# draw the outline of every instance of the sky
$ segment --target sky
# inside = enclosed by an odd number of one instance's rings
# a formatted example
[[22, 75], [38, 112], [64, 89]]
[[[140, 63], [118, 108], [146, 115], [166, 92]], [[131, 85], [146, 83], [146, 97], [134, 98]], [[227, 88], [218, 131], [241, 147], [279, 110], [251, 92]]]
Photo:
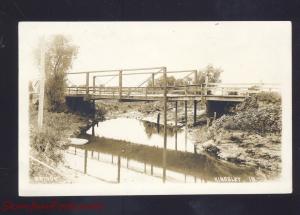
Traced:
[[[291, 71], [291, 22], [20, 22], [19, 27], [19, 64], [22, 72], [26, 72], [31, 79], [38, 78], [39, 71], [34, 59], [33, 52], [42, 36], [47, 40], [54, 34], [63, 34], [70, 38], [74, 44], [79, 45], [79, 53], [73, 64], [72, 72], [117, 69], [155, 67], [166, 66], [168, 71], [177, 70], [203, 69], [209, 64], [223, 70], [221, 78], [224, 83], [280, 83], [285, 74]], [[133, 86], [138, 84], [150, 76], [137, 76], [133, 78], [128, 76], [123, 80], [123, 85]], [[74, 75], [69, 78], [70, 83], [82, 85], [85, 81], [85, 77], [81, 75]], [[96, 84], [107, 82], [109, 78], [99, 78]], [[116, 84], [116, 79], [109, 83]]]

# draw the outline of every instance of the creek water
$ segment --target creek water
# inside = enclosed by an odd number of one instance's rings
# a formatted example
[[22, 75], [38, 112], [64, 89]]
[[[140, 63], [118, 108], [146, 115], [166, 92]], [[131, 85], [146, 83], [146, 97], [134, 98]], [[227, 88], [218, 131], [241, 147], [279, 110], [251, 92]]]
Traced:
[[[181, 128], [167, 127], [167, 146], [164, 150], [163, 137], [164, 139], [164, 127], [155, 123], [133, 119], [120, 117], [122, 118], [111, 119], [101, 122], [96, 126], [88, 130], [86, 136], [89, 140], [88, 144], [81, 146], [70, 146], [66, 154], [66, 161], [70, 167], [76, 169], [107, 183], [140, 182], [150, 182], [167, 183], [171, 182], [194, 183], [217, 182], [221, 181], [232, 182], [251, 182], [255, 177], [255, 168], [243, 167], [221, 161], [204, 154], [199, 153], [193, 142], [189, 137], [187, 128]], [[165, 161], [163, 157], [164, 152], [166, 156]]]

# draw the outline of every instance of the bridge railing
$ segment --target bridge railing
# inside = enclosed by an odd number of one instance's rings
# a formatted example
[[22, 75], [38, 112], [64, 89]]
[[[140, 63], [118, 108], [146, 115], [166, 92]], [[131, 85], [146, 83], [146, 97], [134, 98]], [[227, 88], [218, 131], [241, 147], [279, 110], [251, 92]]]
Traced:
[[[231, 84], [211, 83], [207, 85], [203, 84], [193, 84], [178, 86], [167, 86], [168, 96], [191, 96], [195, 95], [210, 96], [221, 96], [240, 97], [244, 97], [264, 91], [279, 91], [280, 89], [278, 85], [272, 84], [257, 85], [251, 84]], [[124, 97], [145, 96], [143, 97], [153, 96], [154, 97], [163, 95], [164, 88], [159, 86], [149, 87], [92, 87], [74, 86], [72, 87], [67, 87], [66, 93], [69, 95], [82, 95], [87, 93], [87, 91], [89, 95], [99, 96], [118, 97]]]

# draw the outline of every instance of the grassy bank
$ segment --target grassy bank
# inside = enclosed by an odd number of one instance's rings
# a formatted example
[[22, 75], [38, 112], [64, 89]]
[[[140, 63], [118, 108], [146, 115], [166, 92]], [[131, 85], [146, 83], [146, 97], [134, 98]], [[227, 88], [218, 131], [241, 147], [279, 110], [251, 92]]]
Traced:
[[[69, 143], [68, 137], [79, 134], [81, 129], [87, 125], [88, 119], [85, 118], [78, 115], [63, 112], [59, 113], [49, 112], [45, 110], [44, 115], [43, 125], [42, 129], [38, 129], [37, 122], [37, 111], [34, 107], [30, 107], [30, 155], [40, 161], [44, 162], [50, 166], [55, 167], [62, 163], [63, 163], [63, 153]], [[36, 183], [41, 182], [45, 183], [49, 179], [49, 183], [54, 182], [60, 182], [65, 179], [59, 175], [51, 170], [46, 168], [42, 165], [36, 162], [32, 161], [30, 163], [30, 177], [31, 181]]]
[[249, 97], [242, 103], [238, 105], [228, 114], [221, 117], [213, 122], [206, 132], [196, 132], [196, 138], [199, 144], [199, 148], [221, 159], [236, 163], [249, 165], [258, 167], [271, 172], [276, 175], [280, 172], [281, 168], [281, 123], [281, 98], [279, 94], [274, 93], [262, 92], [262, 93]]

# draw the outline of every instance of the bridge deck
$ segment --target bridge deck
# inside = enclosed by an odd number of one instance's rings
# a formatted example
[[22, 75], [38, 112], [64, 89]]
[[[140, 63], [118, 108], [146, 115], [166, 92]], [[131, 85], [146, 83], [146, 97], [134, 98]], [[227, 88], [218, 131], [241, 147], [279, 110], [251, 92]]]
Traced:
[[[151, 94], [146, 96], [144, 95], [124, 95], [120, 98], [118, 95], [108, 94], [97, 95], [91, 94], [88, 95], [84, 94], [67, 94], [68, 97], [85, 97], [86, 99], [97, 100], [107, 99], [114, 100], [112, 99], [119, 100], [128, 101], [132, 100], [137, 101], [156, 101], [163, 100], [164, 96], [163, 95], [155, 94]], [[233, 95], [224, 96], [220, 95], [207, 95], [203, 96], [199, 95], [184, 95], [169, 94], [167, 97], [169, 101], [192, 101], [190, 100], [200, 101], [204, 98], [208, 101], [223, 101], [242, 102], [245, 98], [245, 96]]]
[[[242, 102], [245, 98], [249, 96], [266, 90], [269, 91], [273, 90], [270, 88], [255, 90], [250, 90], [248, 85], [240, 87], [219, 85], [212, 84], [212, 86], [208, 86], [204, 87], [201, 85], [175, 86], [168, 86], [167, 93], [168, 101], [189, 101], [191, 100], [200, 101], [204, 99], [208, 101], [221, 101]], [[164, 98], [163, 87], [68, 87], [66, 93], [67, 97], [85, 97], [85, 99], [99, 100], [102, 99], [113, 99], [127, 101], [135, 100], [136, 101], [152, 101], [163, 100]]]

